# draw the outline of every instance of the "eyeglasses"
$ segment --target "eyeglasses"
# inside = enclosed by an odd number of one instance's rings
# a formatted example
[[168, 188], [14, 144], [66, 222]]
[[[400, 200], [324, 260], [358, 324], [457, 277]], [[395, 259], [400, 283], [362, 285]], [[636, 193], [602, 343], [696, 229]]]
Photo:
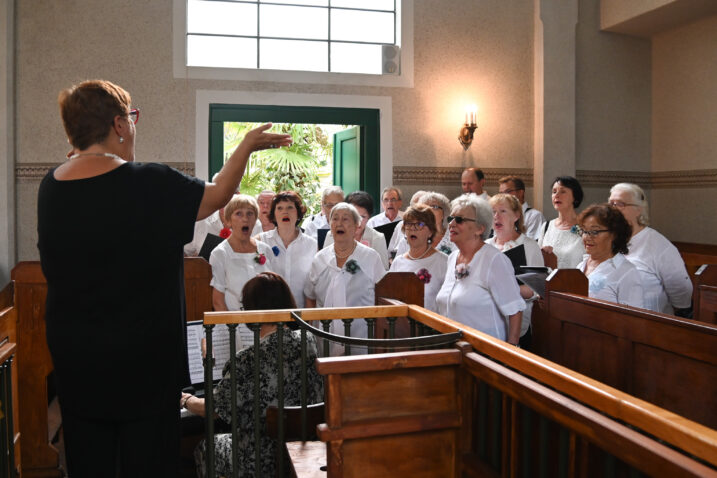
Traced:
[[404, 222], [403, 224], [405, 229], [410, 230], [419, 230], [425, 227], [425, 223], [421, 222]]
[[434, 204], [435, 205], [429, 205], [429, 207], [435, 210], [441, 209], [441, 210], [443, 209], [442, 206]]
[[393, 203], [398, 202], [401, 200], [397, 198], [384, 198], [382, 201], [386, 203]]
[[637, 207], [640, 205], [631, 203], [627, 203], [620, 201], [610, 201], [609, 204], [614, 207], [621, 209], [627, 206], [633, 206]]
[[322, 206], [327, 208], [331, 209], [337, 204], [333, 203], [323, 203]]
[[460, 216], [448, 216], [448, 219], [447, 217], [449, 223], [454, 221], [459, 225], [466, 221], [476, 222], [476, 219], [473, 219]]
[[506, 194], [510, 194], [514, 192], [521, 190], [519, 189], [505, 189], [507, 190], [499, 191], [499, 193]]
[[579, 229], [579, 232], [581, 236], [585, 236], [586, 235], [590, 237], [595, 237], [599, 234], [603, 232], [609, 232], [609, 230], [585, 230]]
[[134, 124], [137, 124], [139, 117], [140, 111], [138, 108], [134, 108], [130, 110], [129, 115], [130, 118]]

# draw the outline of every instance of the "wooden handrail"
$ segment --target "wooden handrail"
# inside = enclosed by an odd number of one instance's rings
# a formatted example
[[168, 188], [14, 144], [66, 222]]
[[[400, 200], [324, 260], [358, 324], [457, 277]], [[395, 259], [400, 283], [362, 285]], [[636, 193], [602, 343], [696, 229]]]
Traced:
[[463, 340], [471, 344], [476, 351], [489, 356], [587, 405], [625, 422], [678, 447], [712, 464], [717, 466], [717, 431], [704, 426], [671, 412], [639, 399], [526, 351], [514, 347], [505, 342], [469, 328], [459, 323], [422, 308], [409, 305], [409, 316], [442, 333], [458, 330], [463, 330]]
[[384, 318], [408, 315], [408, 305], [397, 305], [395, 306], [379, 306], [331, 308], [288, 309], [265, 311], [240, 311], [204, 312], [204, 324], [228, 324], [286, 322], [292, 322], [291, 311], [300, 311], [303, 319], [307, 321], [320, 320], [334, 320], [356, 318]]

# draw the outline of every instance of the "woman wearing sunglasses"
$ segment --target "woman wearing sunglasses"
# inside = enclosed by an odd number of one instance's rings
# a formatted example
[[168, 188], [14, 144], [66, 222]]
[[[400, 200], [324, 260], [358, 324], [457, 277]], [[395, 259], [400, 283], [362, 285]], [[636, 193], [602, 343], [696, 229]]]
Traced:
[[[268, 124], [249, 132], [234, 152], [212, 184], [190, 177], [161, 164], [134, 164], [136, 128], [139, 112], [131, 106], [130, 94], [120, 87], [102, 79], [82, 82], [60, 93], [58, 100], [64, 127], [72, 152], [67, 161], [50, 171], [40, 185], [38, 201], [38, 245], [42, 268], [47, 281], [46, 323], [48, 345], [53, 361], [62, 416], [68, 475], [73, 476], [178, 476], [180, 419], [176, 404], [187, 378], [184, 317], [183, 245], [192, 240], [194, 224], [225, 205], [238, 186], [251, 152], [291, 144], [291, 136], [267, 134]], [[143, 394], [142, 406], [129, 406], [127, 393], [118, 393], [118, 385], [130, 384]]]
[[589, 279], [589, 297], [596, 298], [640, 308], [644, 307], [642, 282], [638, 270], [624, 255], [628, 253], [627, 245], [632, 233], [631, 226], [617, 209], [607, 204], [591, 205], [582, 212], [578, 220], [584, 246], [587, 253], [578, 267]]
[[519, 289], [510, 260], [494, 247], [485, 243], [492, 225], [492, 211], [488, 202], [473, 195], [467, 194], [455, 199], [451, 205], [451, 213], [448, 218], [450, 239], [459, 248], [449, 256], [446, 277], [437, 297], [438, 313], [502, 340], [506, 340], [513, 345], [518, 345], [520, 336], [522, 313], [526, 306]]
[[437, 312], [435, 299], [445, 277], [448, 256], [436, 250], [432, 244], [437, 232], [435, 216], [430, 207], [422, 204], [409, 207], [404, 214], [401, 232], [405, 235], [409, 250], [403, 254], [396, 256], [390, 268], [390, 272], [414, 272], [424, 284], [424, 308]]

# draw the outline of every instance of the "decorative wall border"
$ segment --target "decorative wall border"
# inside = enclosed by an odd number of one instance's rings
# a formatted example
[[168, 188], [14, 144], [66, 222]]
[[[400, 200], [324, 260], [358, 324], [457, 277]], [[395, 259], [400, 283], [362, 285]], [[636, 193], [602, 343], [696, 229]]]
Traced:
[[[622, 171], [576, 170], [576, 176], [584, 187], [598, 187], [611, 186], [619, 182], [632, 182], [648, 188], [659, 189], [706, 187], [717, 187], [717, 169], [696, 169], [694, 170], [662, 171], [658, 172]], [[464, 168], [458, 167], [413, 167], [395, 166], [393, 170], [393, 183], [397, 185], [457, 185], [460, 181], [460, 175]], [[15, 179], [20, 180], [41, 180], [51, 168], [58, 166], [58, 163], [22, 163], [15, 166]], [[499, 178], [509, 175], [514, 175], [522, 178], [527, 186], [533, 186], [533, 170], [525, 168], [482, 168], [488, 183], [496, 183]], [[195, 163], [175, 162], [163, 163], [190, 175], [195, 175]]]
[[[60, 163], [21, 163], [16, 165], [15, 170], [15, 178], [18, 180], [41, 180], [47, 173], [51, 169], [60, 165]], [[186, 174], [194, 176], [195, 172], [195, 168], [194, 163], [176, 162], [163, 163]]]

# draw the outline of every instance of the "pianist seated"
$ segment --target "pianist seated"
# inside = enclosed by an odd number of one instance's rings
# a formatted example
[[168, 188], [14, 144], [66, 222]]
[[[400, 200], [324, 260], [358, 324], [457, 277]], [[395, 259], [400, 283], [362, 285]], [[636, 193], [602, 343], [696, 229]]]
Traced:
[[[264, 324], [260, 332], [260, 380], [259, 407], [261, 411], [260, 427], [262, 434], [260, 446], [261, 450], [260, 476], [276, 476], [275, 467], [277, 444], [273, 439], [265, 435], [267, 406], [278, 404], [278, 386], [276, 378], [278, 345], [275, 324]], [[254, 368], [255, 350], [252, 346], [236, 353], [237, 383], [237, 405], [239, 441], [238, 445], [239, 465], [238, 476], [255, 476], [254, 425]], [[278, 274], [271, 272], [262, 272], [247, 282], [242, 291], [243, 310], [291, 309], [296, 307], [290, 288]], [[295, 324], [287, 323], [283, 333], [284, 401], [286, 406], [301, 406], [301, 335]], [[307, 333], [307, 404], [323, 402], [323, 381], [313, 365], [318, 353], [314, 336]], [[216, 416], [227, 423], [231, 422], [231, 392], [229, 370], [229, 362], [226, 363], [222, 379], [214, 390], [214, 411]], [[232, 463], [231, 456], [232, 438], [231, 433], [215, 435], [215, 469], [218, 476], [232, 476]], [[196, 415], [205, 416], [205, 400], [188, 394], [183, 394], [179, 404]], [[199, 476], [206, 476], [206, 462], [205, 445], [202, 441], [194, 452]]]
[[637, 269], [625, 256], [628, 252], [628, 243], [633, 229], [617, 208], [607, 204], [591, 205], [579, 215], [578, 222], [584, 246], [587, 253], [577, 268], [585, 274], [589, 281], [589, 297], [601, 299], [617, 303], [644, 308], [643, 289], [640, 275]]

